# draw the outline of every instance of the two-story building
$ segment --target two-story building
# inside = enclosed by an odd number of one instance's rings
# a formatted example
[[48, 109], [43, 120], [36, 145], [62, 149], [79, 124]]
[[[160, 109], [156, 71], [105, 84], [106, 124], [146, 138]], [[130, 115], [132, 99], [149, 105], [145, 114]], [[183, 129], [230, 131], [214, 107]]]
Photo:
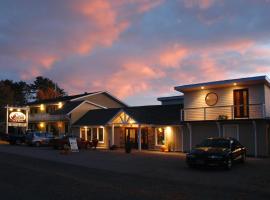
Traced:
[[269, 119], [270, 115], [270, 81], [267, 76], [260, 76], [255, 77], [227, 80], [195, 84], [185, 85], [175, 87], [176, 90], [184, 94], [184, 107], [181, 111], [182, 137], [183, 141], [182, 142], [184, 151], [188, 151], [206, 137], [234, 137], [247, 147], [249, 155], [260, 156], [270, 156], [270, 131], [269, 127], [270, 123]]
[[90, 110], [96, 109], [119, 108], [126, 107], [127, 105], [118, 99], [107, 92], [93, 92], [91, 93], [85, 93], [77, 95], [67, 96], [44, 100], [32, 102], [27, 105], [29, 108], [29, 123], [28, 128], [30, 129], [51, 132], [57, 135], [61, 133], [71, 133], [71, 125], [86, 113]]

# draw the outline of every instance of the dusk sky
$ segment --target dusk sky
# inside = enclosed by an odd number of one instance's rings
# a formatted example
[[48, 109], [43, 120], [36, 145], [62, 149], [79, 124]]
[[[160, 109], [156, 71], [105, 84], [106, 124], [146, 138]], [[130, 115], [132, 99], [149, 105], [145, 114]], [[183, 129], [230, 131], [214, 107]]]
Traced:
[[0, 79], [6, 79], [32, 81], [35, 77], [40, 75], [48, 77], [56, 82], [70, 94], [104, 90], [108, 91], [131, 105], [158, 104], [156, 97], [179, 94], [172, 88], [177, 85], [266, 74], [270, 73], [270, 0], [0, 0]]

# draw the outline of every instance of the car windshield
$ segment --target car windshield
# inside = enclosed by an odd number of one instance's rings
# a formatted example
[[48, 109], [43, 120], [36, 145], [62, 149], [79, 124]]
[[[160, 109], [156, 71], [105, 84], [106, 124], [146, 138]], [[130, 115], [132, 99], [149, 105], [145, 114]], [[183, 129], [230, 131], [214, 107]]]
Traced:
[[230, 146], [230, 142], [229, 140], [221, 139], [207, 139], [205, 140], [200, 144], [197, 146], [204, 147], [212, 147], [225, 148], [229, 148]]

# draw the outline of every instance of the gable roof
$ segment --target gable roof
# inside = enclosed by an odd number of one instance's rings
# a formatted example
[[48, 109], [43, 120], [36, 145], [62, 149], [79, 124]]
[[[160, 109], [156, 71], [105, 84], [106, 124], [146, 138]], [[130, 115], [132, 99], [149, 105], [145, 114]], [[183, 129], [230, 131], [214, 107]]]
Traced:
[[92, 126], [96, 125], [98, 126], [105, 125], [122, 109], [120, 108], [114, 108], [110, 109], [101, 109], [91, 110], [89, 111], [82, 117], [76, 122], [73, 124], [76, 126]]
[[88, 95], [93, 95], [98, 93], [100, 92], [93, 92], [89, 93], [86, 93], [74, 95], [60, 97], [49, 99], [40, 100], [28, 103], [27, 105], [32, 105], [43, 104], [56, 103], [60, 102], [71, 101], [71, 100], [80, 98], [84, 97]]
[[80, 106], [85, 103], [90, 104], [97, 107], [102, 109], [106, 109], [106, 107], [101, 106], [86, 100], [83, 100], [79, 101], [69, 101], [64, 104], [63, 108], [57, 110], [50, 114], [55, 115], [67, 115], [69, 114], [74, 110]]
[[118, 113], [122, 111], [134, 119], [137, 123], [141, 124], [158, 125], [176, 125], [180, 123], [180, 113], [181, 105], [155, 105], [153, 106], [146, 106], [128, 107], [124, 108], [104, 109], [100, 109], [88, 111], [83, 117], [73, 124], [75, 126], [82, 126], [107, 125]]
[[254, 76], [256, 77], [252, 77], [233, 79], [226, 80], [207, 82], [194, 84], [190, 84], [186, 85], [176, 86], [175, 89], [176, 90], [180, 92], [183, 92], [197, 90], [201, 89], [201, 87], [204, 87], [205, 89], [210, 88], [216, 88], [232, 86], [235, 82], [238, 85], [249, 85], [261, 83], [264, 83], [270, 86], [270, 79], [266, 76]]

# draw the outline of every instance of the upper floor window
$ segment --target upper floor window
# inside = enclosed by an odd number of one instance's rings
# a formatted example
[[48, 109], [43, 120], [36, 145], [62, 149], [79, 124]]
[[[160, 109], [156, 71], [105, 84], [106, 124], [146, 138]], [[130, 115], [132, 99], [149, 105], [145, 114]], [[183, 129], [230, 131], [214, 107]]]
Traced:
[[205, 102], [208, 106], [212, 106], [216, 105], [218, 101], [218, 97], [216, 93], [210, 92], [212, 93], [208, 93], [205, 98]]

